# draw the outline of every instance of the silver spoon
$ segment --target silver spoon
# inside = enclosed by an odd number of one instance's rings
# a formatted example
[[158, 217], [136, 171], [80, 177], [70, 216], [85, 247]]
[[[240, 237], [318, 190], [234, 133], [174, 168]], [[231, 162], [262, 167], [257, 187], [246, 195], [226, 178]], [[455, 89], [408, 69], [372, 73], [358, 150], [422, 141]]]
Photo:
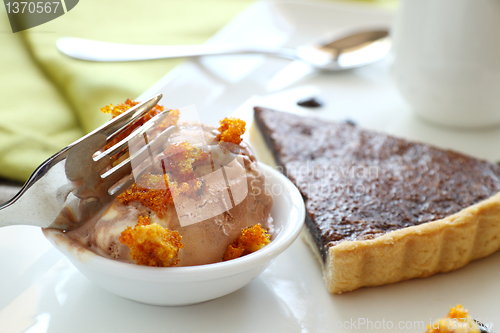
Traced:
[[319, 69], [336, 71], [358, 67], [380, 60], [388, 53], [391, 45], [388, 29], [384, 28], [365, 30], [352, 30], [327, 36], [314, 43], [300, 46], [294, 49], [259, 46], [228, 44], [176, 45], [134, 45], [111, 43], [68, 37], [60, 38], [57, 42], [57, 48], [63, 53], [74, 58], [91, 61], [109, 62], [143, 60], [211, 55], [219, 55], [253, 53], [263, 54], [295, 60], [302, 60]]

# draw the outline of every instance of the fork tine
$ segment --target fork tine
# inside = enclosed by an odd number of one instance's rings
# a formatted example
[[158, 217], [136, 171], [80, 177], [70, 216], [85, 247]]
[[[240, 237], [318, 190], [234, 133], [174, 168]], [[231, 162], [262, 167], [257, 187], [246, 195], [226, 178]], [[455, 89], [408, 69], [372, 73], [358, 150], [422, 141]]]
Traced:
[[145, 145], [139, 149], [134, 154], [123, 161], [114, 167], [108, 170], [100, 176], [104, 179], [118, 172], [122, 172], [123, 168], [129, 170], [131, 164], [133, 163], [137, 165], [143, 160], [147, 159], [148, 157], [152, 158], [152, 154], [156, 152], [150, 151], [153, 146], [155, 151], [160, 145], [155, 145], [170, 135], [177, 127], [175, 126], [170, 126], [161, 133], [156, 137]]
[[115, 194], [120, 193], [128, 188], [129, 188], [135, 183], [135, 179], [133, 174], [129, 174], [129, 175], [123, 178], [119, 181], [114, 183], [113, 185], [108, 188], [108, 193], [110, 196], [114, 196]]
[[125, 138], [111, 147], [99, 154], [99, 155], [95, 156], [94, 161], [99, 161], [99, 160], [108, 156], [113, 156], [123, 150], [127, 147], [130, 140], [138, 136], [141, 136], [149, 130], [154, 126], [159, 124], [169, 113], [169, 111], [164, 111], [164, 112], [156, 116], [149, 120], [144, 124], [136, 129], [130, 134]]
[[128, 110], [122, 114], [114, 118], [109, 122], [97, 130], [101, 132], [107, 136], [109, 141], [110, 140], [115, 137], [128, 127], [132, 123], [141, 117], [154, 107], [158, 103], [162, 97], [162, 94], [159, 94], [144, 102], [140, 103]]
[[[62, 150], [66, 151], [75, 148], [90, 138], [96, 136], [102, 136], [106, 137], [108, 141], [124, 131], [132, 123], [141, 117], [158, 103], [158, 101], [162, 98], [162, 94], [158, 94], [150, 99], [135, 106], [96, 129], [72, 143]], [[103, 147], [97, 147], [96, 150]]]

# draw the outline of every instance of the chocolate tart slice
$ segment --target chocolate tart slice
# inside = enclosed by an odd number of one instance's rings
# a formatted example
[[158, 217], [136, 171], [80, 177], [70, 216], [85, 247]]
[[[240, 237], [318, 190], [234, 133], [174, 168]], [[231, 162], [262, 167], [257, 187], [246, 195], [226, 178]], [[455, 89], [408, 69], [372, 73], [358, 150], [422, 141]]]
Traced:
[[308, 214], [306, 221], [306, 239], [320, 259], [327, 288], [332, 293], [340, 293], [366, 286], [376, 286], [458, 269], [471, 261], [491, 254], [500, 249], [500, 166], [452, 151], [439, 149], [432, 146], [361, 129], [348, 123], [334, 123], [256, 107], [255, 120], [277, 163], [300, 190], [304, 198]]

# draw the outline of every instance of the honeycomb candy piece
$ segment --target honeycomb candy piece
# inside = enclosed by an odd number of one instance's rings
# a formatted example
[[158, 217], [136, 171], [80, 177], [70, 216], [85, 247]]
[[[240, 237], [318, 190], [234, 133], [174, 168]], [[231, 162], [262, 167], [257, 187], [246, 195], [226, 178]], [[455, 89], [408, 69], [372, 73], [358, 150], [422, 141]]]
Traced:
[[245, 128], [246, 124], [243, 120], [236, 118], [225, 118], [220, 121], [220, 125], [219, 129], [218, 129], [220, 133], [217, 137], [220, 142], [224, 142], [233, 143], [239, 145], [242, 140], [241, 135], [245, 134]]
[[162, 167], [165, 172], [170, 173], [175, 181], [179, 183], [194, 179], [195, 178], [194, 169], [196, 166], [210, 161], [208, 153], [186, 141], [182, 141], [171, 145], [163, 152]]
[[256, 251], [262, 248], [267, 245], [271, 242], [270, 238], [271, 238], [270, 234], [259, 224], [256, 224], [251, 227], [243, 229], [240, 235], [233, 243], [229, 245], [223, 258], [224, 261], [234, 259]]
[[139, 104], [139, 102], [133, 101], [129, 99], [128, 99], [123, 103], [119, 104], [115, 106], [112, 104], [110, 104], [106, 106], [101, 108], [101, 112], [106, 113], [110, 113], [112, 116], [114, 118], [118, 116], [137, 104]]
[[159, 217], [163, 216], [173, 201], [170, 187], [166, 185], [170, 183], [167, 175], [153, 174], [146, 174], [140, 178], [138, 182], [134, 184], [128, 189], [120, 194], [117, 198], [118, 201], [125, 205], [127, 205], [131, 202], [135, 201], [140, 203], [157, 213]]
[[171, 231], [156, 224], [151, 224], [148, 216], [144, 217], [140, 216], [137, 224], [134, 228], [128, 227], [122, 232], [119, 241], [130, 248], [130, 256], [139, 265], [162, 267], [168, 267], [175, 266], [179, 261], [177, 258], [179, 250], [184, 247], [180, 234], [176, 231]]
[[438, 320], [432, 324], [428, 325], [426, 333], [460, 333], [476, 333], [489, 332], [485, 328], [480, 326], [470, 315], [467, 310], [460, 303], [454, 307], [451, 308], [447, 316]]

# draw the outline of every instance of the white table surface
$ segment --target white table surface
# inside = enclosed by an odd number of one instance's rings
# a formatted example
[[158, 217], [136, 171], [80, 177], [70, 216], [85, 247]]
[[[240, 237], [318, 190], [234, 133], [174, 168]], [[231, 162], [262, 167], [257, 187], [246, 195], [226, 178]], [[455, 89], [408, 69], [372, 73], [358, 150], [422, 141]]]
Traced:
[[[0, 229], [0, 332], [12, 333], [19, 332], [253, 332], [376, 332], [379, 324], [391, 322], [396, 332], [424, 332], [425, 328], [417, 326], [445, 315], [450, 307], [462, 302], [474, 316], [498, 325], [499, 315], [497, 300], [500, 295], [500, 253], [472, 263], [457, 271], [375, 288], [366, 288], [340, 295], [330, 295], [324, 287], [320, 264], [300, 238], [270, 265], [260, 276], [243, 289], [222, 298], [196, 305], [181, 307], [161, 307], [145, 305], [121, 298], [100, 289], [85, 278], [45, 239], [38, 228], [17, 226]], [[160, 92], [165, 94], [162, 104], [171, 108], [195, 104], [203, 122], [214, 124], [222, 117], [236, 113], [251, 122], [251, 108], [257, 104], [291, 112], [339, 120], [352, 119], [360, 126], [453, 149], [493, 161], [500, 160], [500, 129], [462, 130], [444, 128], [430, 124], [414, 116], [399, 95], [390, 75], [390, 59], [357, 70], [340, 73], [319, 73], [299, 63], [253, 55], [204, 58], [187, 62], [172, 71], [138, 99]], [[305, 2], [258, 2], [250, 7], [216, 35], [210, 42], [234, 42], [243, 41], [276, 45], [297, 46], [334, 29], [357, 24], [390, 24], [394, 14], [361, 5]], [[324, 107], [314, 111], [298, 107], [295, 103], [299, 98], [315, 96], [324, 101]], [[372, 321], [372, 329], [364, 322]]]

